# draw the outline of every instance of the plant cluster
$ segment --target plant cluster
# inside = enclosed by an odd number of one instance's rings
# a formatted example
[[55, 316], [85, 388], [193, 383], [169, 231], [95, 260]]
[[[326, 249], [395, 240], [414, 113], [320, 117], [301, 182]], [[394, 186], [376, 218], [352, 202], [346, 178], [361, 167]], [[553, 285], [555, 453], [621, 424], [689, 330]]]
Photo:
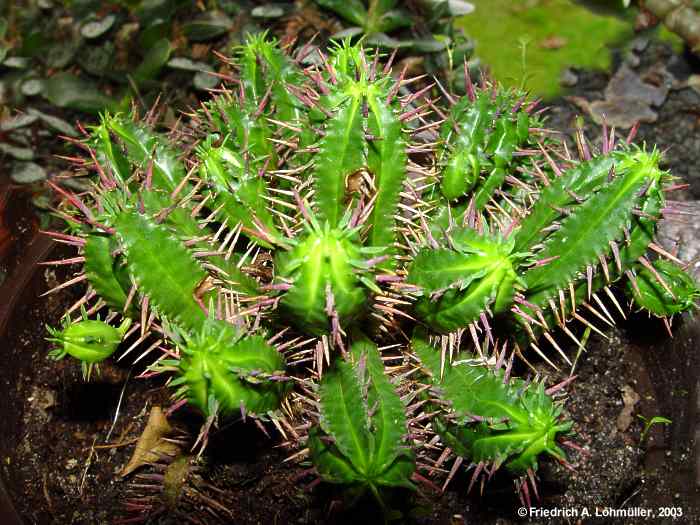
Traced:
[[[528, 381], [513, 376], [514, 363], [540, 359], [556, 367], [570, 361], [562, 336], [583, 347], [577, 332], [615, 323], [607, 304], [623, 311], [616, 285], [624, 282], [637, 305], [663, 318], [693, 308], [698, 289], [673, 256], [654, 242], [655, 224], [674, 207], [664, 196], [673, 177], [659, 168], [659, 152], [617, 141], [606, 132], [599, 153], [579, 134], [577, 158], [547, 132], [534, 101], [483, 79], [477, 88], [465, 74], [466, 96], [459, 98], [432, 85], [405, 92], [415, 80], [392, 74], [392, 63], [347, 42], [319, 54], [319, 64], [301, 68], [308, 45], [288, 55], [263, 34], [249, 39], [230, 60], [239, 75], [168, 135], [154, 132], [155, 111], [139, 121], [134, 115], [107, 114], [78, 144], [87, 154], [80, 167], [97, 173], [91, 190], [79, 195], [53, 184], [66, 201], [59, 210], [70, 230], [51, 234], [57, 240], [77, 247], [79, 255], [56, 264], [80, 264], [81, 272], [58, 288], [86, 282], [88, 292], [66, 313], [70, 317], [83, 307], [87, 317], [106, 311], [106, 321], [77, 321], [82, 339], [107, 331], [105, 322], [127, 328], [120, 360], [137, 348], [152, 363], [144, 375], [168, 374], [178, 403], [193, 406], [207, 418], [206, 430], [221, 416], [271, 420], [301, 457], [309, 456], [320, 479], [374, 494], [382, 502], [385, 488], [410, 488], [439, 472], [451, 453], [455, 458], [444, 487], [466, 459], [483, 485], [502, 465], [514, 474], [520, 496], [528, 502], [543, 454], [565, 463], [561, 446], [572, 429], [563, 412], [561, 392], [567, 382], [545, 388], [543, 377]], [[73, 324], [55, 338], [72, 344]]]
[[430, 74], [442, 77], [452, 89], [464, 91], [459, 72], [462, 63], [472, 55], [474, 44], [455, 23], [460, 17], [472, 13], [475, 8], [473, 4], [462, 0], [423, 0], [411, 5], [412, 9], [404, 8], [402, 3], [395, 0], [314, 0], [318, 6], [335, 13], [350, 26], [334, 34], [332, 38], [361, 38], [365, 45], [382, 49], [397, 50], [420, 54], [423, 69]]

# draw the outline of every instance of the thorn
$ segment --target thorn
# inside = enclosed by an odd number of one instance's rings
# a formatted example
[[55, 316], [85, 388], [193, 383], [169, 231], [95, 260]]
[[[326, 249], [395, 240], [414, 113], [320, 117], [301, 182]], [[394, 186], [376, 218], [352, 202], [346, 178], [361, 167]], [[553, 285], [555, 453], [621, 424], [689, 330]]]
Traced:
[[540, 141], [538, 143], [539, 148], [544, 155], [549, 165], [557, 177], [561, 177], [562, 173], [560, 169], [547, 152]]
[[619, 303], [612, 292], [608, 286], [607, 285], [604, 289], [604, 290], [610, 299], [616, 307], [620, 313], [624, 320], [625, 319], [626, 319], [624, 312]]
[[652, 242], [647, 246], [664, 257], [675, 263], [681, 265], [685, 265], [682, 261], [655, 243]]
[[599, 254], [598, 257], [600, 263], [607, 283], [611, 282], [610, 281], [610, 277], [608, 265], [606, 258], [605, 258], [604, 254]]
[[[506, 366], [506, 371], [505, 369], [503, 380], [503, 384], [508, 384], [510, 379], [510, 375], [511, 373], [514, 360], [515, 352], [511, 352], [511, 355]], [[504, 347], [504, 351], [505, 353], [505, 349]]]
[[563, 351], [556, 342], [555, 340], [547, 330], [543, 334], [544, 336], [552, 345], [562, 357], [569, 365], [573, 365], [572, 364], [569, 359]]
[[670, 323], [668, 318], [667, 317], [663, 317], [662, 319], [667, 332], [672, 339], [673, 337], [673, 335]]
[[470, 493], [474, 484], [474, 483], [483, 469], [484, 465], [483, 461], [477, 464], [468, 487], [467, 493]]
[[429, 84], [429, 85], [416, 92], [409, 96], [406, 100], [401, 103], [402, 108], [410, 104], [434, 87], [435, 84]]
[[87, 274], [82, 274], [45, 292], [40, 295], [40, 297], [43, 297], [65, 288], [77, 283], [81, 282], [87, 279]]
[[444, 492], [462, 464], [465, 458], [458, 456], [455, 460], [449, 473], [440, 491], [444, 493]]
[[559, 371], [559, 368], [548, 358], [546, 356], [541, 350], [534, 342], [535, 341], [530, 341], [530, 345], [540, 357], [542, 357], [545, 362], [551, 366], [556, 370]]
[[566, 387], [578, 377], [573, 375], [545, 390], [546, 395], [550, 396], [563, 389]]
[[483, 326], [487, 334], [488, 340], [492, 343], [490, 344], [494, 344], [494, 341], [490, 325], [489, 324], [488, 319], [485, 313], [481, 311], [480, 315], [480, 319]]
[[383, 70], [383, 75], [388, 75], [391, 70], [394, 61], [398, 50], [399, 49], [395, 48], [386, 63]]
[[536, 499], [540, 502], [540, 498], [538, 493], [536, 481], [534, 472], [532, 468], [528, 468], [527, 471], [528, 476], [530, 480], [531, 485], [535, 494]]
[[684, 190], [689, 188], [690, 184], [685, 183], [683, 184], [679, 184], [668, 186], [663, 188], [662, 191], [667, 192], [669, 192], [679, 190]]
[[606, 156], [609, 152], [609, 145], [608, 132], [607, 121], [604, 117], [602, 127], [602, 154]]
[[449, 103], [452, 106], [456, 104], [456, 99], [446, 91], [440, 82], [436, 77], [433, 77], [434, 80], [438, 87]]
[[607, 340], [609, 340], [609, 337], [601, 331], [594, 325], [582, 316], [575, 311], [574, 310], [573, 315], [574, 319], [576, 319]]
[[559, 254], [554, 256], [538, 260], [533, 263], [533, 267], [536, 267], [543, 266], [559, 258], [560, 258]]
[[532, 506], [527, 481], [527, 479], [523, 479], [520, 483], [520, 489], [521, 489], [525, 499], [526, 504], [528, 509]]
[[569, 440], [565, 440], [563, 439], [559, 441], [561, 445], [572, 449], [577, 451], [578, 452], [583, 455], [590, 456], [591, 452], [587, 450], [575, 443]]
[[591, 265], [587, 265], [586, 267], [587, 289], [587, 300], [590, 301], [592, 292], [592, 283], [593, 269]]
[[625, 273], [633, 288], [635, 293], [639, 296], [641, 296], [641, 292], [638, 286], [638, 284], [636, 276], [631, 270], [626, 270]]
[[615, 326], [614, 320], [612, 318], [609, 313], [595, 293], [591, 295], [598, 305], [605, 312], [606, 316], [605, 317], [588, 303], [584, 303], [585, 307], [600, 319], [611, 327]]
[[79, 263], [83, 263], [87, 259], [83, 256], [76, 257], [67, 259], [47, 261], [39, 262], [38, 265], [67, 265]]
[[674, 301], [677, 300], [676, 296], [668, 285], [663, 278], [649, 261], [643, 256], [638, 259], [641, 264], [653, 274], [661, 286], [667, 291]]

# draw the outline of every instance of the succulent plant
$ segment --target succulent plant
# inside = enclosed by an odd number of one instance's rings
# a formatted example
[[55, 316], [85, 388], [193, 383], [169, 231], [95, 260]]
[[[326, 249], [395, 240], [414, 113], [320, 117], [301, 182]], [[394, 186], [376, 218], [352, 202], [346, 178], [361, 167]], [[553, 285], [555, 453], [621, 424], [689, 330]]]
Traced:
[[82, 312], [83, 316], [81, 320], [72, 322], [69, 318], [64, 318], [63, 329], [59, 330], [46, 326], [50, 336], [48, 340], [60, 345], [48, 354], [52, 359], [59, 360], [68, 355], [80, 361], [84, 378], [89, 380], [93, 368], [113, 354], [126, 334], [132, 322], [130, 318], [124, 318], [119, 326], [115, 327], [99, 319], [95, 320], [88, 319], [84, 308]]
[[556, 437], [570, 433], [572, 423], [563, 419], [561, 403], [552, 400], [553, 388], [546, 391], [542, 382], [528, 383], [520, 379], [510, 377], [511, 367], [501, 368], [506, 365], [504, 351], [493, 368], [475, 356], [450, 363], [441, 363], [439, 355], [425, 339], [414, 337], [412, 347], [433, 386], [433, 394], [442, 405], [447, 407], [435, 421], [435, 428], [441, 438], [457, 455], [457, 466], [467, 457], [475, 468], [469, 490], [482, 473], [482, 491], [484, 479], [489, 478], [503, 465], [518, 478], [518, 483], [524, 483], [523, 496], [529, 500], [527, 484], [529, 479], [536, 493], [534, 473], [538, 468], [538, 456], [545, 454], [565, 463], [565, 457]]
[[226, 416], [232, 413], [243, 413], [264, 414], [277, 408], [286, 389], [283, 383], [287, 378], [281, 375], [284, 369], [284, 358], [260, 336], [242, 337], [234, 327], [228, 323], [212, 319], [208, 321], [200, 332], [192, 334], [184, 332], [179, 360], [161, 360], [160, 370], [165, 371], [170, 367], [180, 376], [170, 386], [179, 387], [174, 398], [185, 399], [207, 416], [219, 415]]
[[[86, 281], [89, 290], [67, 313], [86, 307], [86, 316], [109, 309], [110, 321], [134, 319], [122, 357], [141, 345], [153, 364], [145, 375], [169, 374], [179, 404], [192, 404], [211, 421], [240, 414], [271, 419], [303, 456], [310, 455], [319, 478], [373, 493], [382, 502], [382, 487], [409, 487], [446, 458], [430, 458], [440, 444], [482, 469], [504, 464], [518, 477], [517, 488], [526, 500], [542, 455], [564, 458], [557, 444], [569, 429], [561, 401], [551, 398], [563, 385], [548, 388], [510, 376], [515, 355], [529, 366], [538, 357], [556, 368], [569, 358], [557, 339], [563, 334], [581, 348], [574, 321], [602, 334], [596, 323], [615, 322], [598, 292], [623, 311], [611, 288], [626, 279], [641, 293], [637, 304], [661, 316], [693, 307], [698, 288], [654, 240], [656, 222], [675, 208], [663, 195], [671, 176], [660, 169], [658, 151], [616, 142], [606, 129], [600, 154], [578, 135], [579, 160], [547, 133], [535, 106], [521, 93], [506, 90], [484, 79], [479, 88], [465, 75], [466, 97], [443, 93], [443, 102], [425, 97], [437, 94], [432, 84], [402, 95], [401, 88], [416, 80], [391, 76], [391, 65], [345, 42], [320, 55], [321, 66], [300, 67], [307, 46], [288, 56], [265, 36], [256, 36], [238, 51], [230, 63], [238, 70], [238, 80], [189, 116], [187, 122], [164, 136], [153, 130], [154, 111], [141, 122], [132, 115], [106, 115], [79, 144], [89, 156], [80, 166], [96, 171], [93, 191], [79, 196], [54, 186], [67, 199], [59, 212], [70, 224], [70, 233], [51, 233], [58, 241], [77, 246], [80, 256], [56, 264], [80, 263], [84, 271], [56, 289]], [[662, 308], [649, 300], [649, 289], [671, 288]], [[410, 346], [404, 333], [418, 327], [427, 333]], [[651, 261], [651, 251], [671, 262]], [[428, 382], [432, 397], [420, 400]], [[681, 300], [681, 306], [671, 306], [667, 297]], [[385, 358], [401, 364], [383, 367]]]
[[361, 491], [370, 490], [379, 502], [383, 502], [380, 491], [381, 487], [403, 487], [414, 489], [414, 484], [410, 480], [415, 468], [415, 459], [412, 451], [405, 441], [407, 430], [406, 408], [385, 373], [378, 348], [373, 343], [360, 340], [350, 346], [349, 361], [337, 360], [333, 367], [323, 378], [319, 387], [320, 411], [320, 423], [309, 432], [308, 444], [314, 466], [322, 479], [333, 483], [347, 485]]
[[627, 291], [639, 308], [664, 319], [671, 318], [677, 314], [693, 310], [700, 295], [700, 290], [697, 284], [691, 276], [676, 264], [664, 259], [658, 259], [648, 265], [637, 265], [634, 269], [637, 279], [628, 281]]

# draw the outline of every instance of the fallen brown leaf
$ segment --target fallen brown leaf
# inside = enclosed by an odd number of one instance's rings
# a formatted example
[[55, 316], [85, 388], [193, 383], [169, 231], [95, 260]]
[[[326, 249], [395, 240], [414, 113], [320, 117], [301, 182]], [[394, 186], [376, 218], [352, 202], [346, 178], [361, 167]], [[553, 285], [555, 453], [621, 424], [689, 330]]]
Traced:
[[180, 453], [180, 447], [176, 444], [165, 439], [169, 436], [173, 435], [174, 429], [169, 423], [160, 406], [154, 406], [151, 410], [147, 424], [137, 442], [136, 447], [132, 456], [128, 463], [120, 473], [120, 477], [124, 477], [140, 467], [146, 464], [154, 462], [159, 459], [159, 455], [164, 455], [175, 456]]
[[551, 35], [540, 42], [539, 46], [545, 49], [550, 49], [554, 50], [559, 49], [563, 47], [568, 43], [568, 39], [564, 37], [555, 35]]

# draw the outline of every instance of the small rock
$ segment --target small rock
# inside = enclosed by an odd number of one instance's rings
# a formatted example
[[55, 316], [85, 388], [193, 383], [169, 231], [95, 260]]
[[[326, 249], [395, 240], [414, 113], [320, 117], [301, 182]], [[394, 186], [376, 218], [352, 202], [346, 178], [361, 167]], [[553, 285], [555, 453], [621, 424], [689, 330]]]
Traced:
[[632, 98], [614, 97], [614, 98], [593, 102], [589, 105], [590, 115], [597, 124], [601, 125], [606, 122], [607, 125], [625, 129], [630, 128], [637, 122], [652, 123], [657, 120], [658, 114], [645, 102], [641, 100]]
[[635, 52], [640, 53], [644, 51], [648, 46], [649, 42], [649, 38], [639, 36], [633, 39], [631, 43], [631, 47]]
[[636, 67], [640, 65], [641, 61], [640, 57], [639, 57], [634, 51], [630, 50], [629, 51], [625, 53], [624, 62], [631, 67]]
[[[684, 261], [695, 261], [693, 265], [689, 270], [692, 272], [696, 279], [700, 279], [700, 222], [695, 220], [684, 221], [665, 219], [659, 222], [658, 234], [658, 238], [661, 245], [667, 250], [672, 253], [677, 253], [677, 257]], [[694, 217], [700, 215], [700, 201], [684, 201], [686, 202], [675, 203], [675, 207], [681, 207], [684, 212], [690, 214]]]
[[617, 98], [632, 99], [642, 101], [649, 105], [659, 106], [665, 101], [669, 90], [664, 81], [658, 85], [654, 85], [643, 81], [638, 74], [627, 65], [622, 65], [611, 79], [605, 90], [605, 98], [608, 100]]
[[579, 79], [578, 75], [570, 68], [566, 68], [562, 70], [560, 75], [559, 82], [562, 87], [573, 87], [578, 83]]

